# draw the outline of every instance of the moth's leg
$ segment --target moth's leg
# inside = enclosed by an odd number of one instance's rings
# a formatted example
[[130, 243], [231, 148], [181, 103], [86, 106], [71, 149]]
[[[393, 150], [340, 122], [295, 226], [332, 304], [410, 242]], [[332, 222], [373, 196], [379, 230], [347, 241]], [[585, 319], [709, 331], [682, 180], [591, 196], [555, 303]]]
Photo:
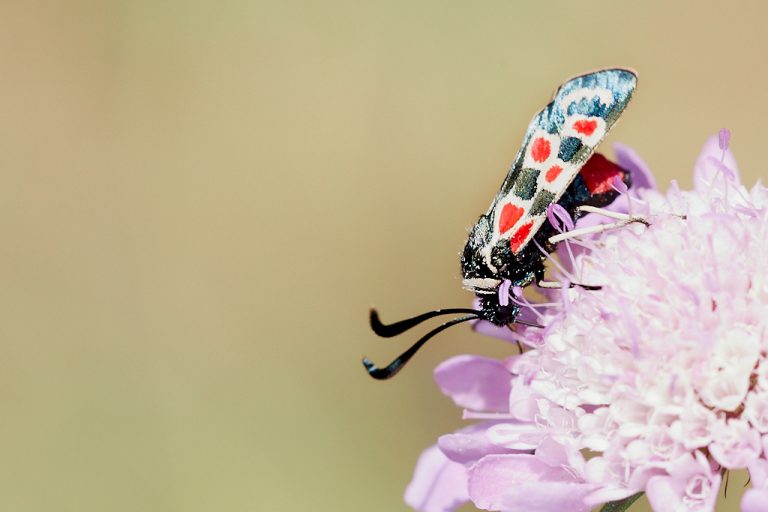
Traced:
[[611, 211], [604, 208], [597, 207], [588, 205], [582, 205], [577, 208], [578, 211], [588, 213], [593, 213], [607, 217], [622, 220], [626, 220], [629, 218], [629, 214]]
[[[563, 287], [562, 282], [557, 282], [541, 280], [537, 282], [537, 286], [541, 288], [550, 289], [559, 289]], [[577, 283], [569, 283], [569, 288], [578, 287], [588, 290], [598, 290], [602, 289], [602, 286], [594, 285], [588, 285]]]
[[650, 224], [644, 216], [635, 214], [630, 214], [615, 212], [602, 208], [587, 205], [583, 205], [577, 208], [581, 212], [592, 213], [615, 219], [624, 221], [628, 223], [633, 222], [637, 222], [649, 226]]
[[635, 222], [641, 223], [647, 226], [650, 225], [646, 219], [642, 217], [633, 215], [628, 217], [627, 219], [616, 222], [603, 224], [576, 229], [553, 236], [548, 239], [549, 243], [554, 244], [567, 239], [576, 238], [581, 236], [599, 233], [623, 227]]
[[[614, 219], [626, 221], [627, 223], [634, 222], [642, 223], [647, 226], [650, 226], [650, 222], [644, 216], [636, 214], [628, 214], [615, 212], [602, 208], [587, 205], [583, 205], [578, 207], [579, 212], [593, 213]], [[683, 214], [673, 214], [670, 215], [676, 216], [686, 221], [687, 216]]]

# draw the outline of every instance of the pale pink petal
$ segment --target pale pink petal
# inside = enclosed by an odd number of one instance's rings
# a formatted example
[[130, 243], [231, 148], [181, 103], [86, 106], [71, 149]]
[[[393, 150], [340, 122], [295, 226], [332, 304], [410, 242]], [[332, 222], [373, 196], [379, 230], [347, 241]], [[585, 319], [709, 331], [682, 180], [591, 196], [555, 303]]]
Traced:
[[513, 488], [523, 484], [542, 481], [559, 482], [575, 482], [573, 476], [561, 469], [555, 469], [543, 462], [533, 455], [491, 455], [482, 459], [470, 469], [469, 484], [469, 495], [476, 506], [483, 509], [496, 510], [502, 507], [503, 502], [502, 498]]
[[719, 422], [712, 427], [713, 433], [713, 441], [709, 446], [709, 450], [713, 458], [722, 466], [729, 469], [742, 469], [758, 458], [762, 451], [761, 435], [754, 429], [749, 427], [746, 421], [738, 420], [730, 420], [726, 423]]
[[518, 485], [510, 489], [501, 498], [501, 509], [507, 512], [588, 512], [591, 507], [584, 502], [584, 497], [594, 489], [596, 485], [574, 482], [531, 482], [524, 484]]
[[[516, 375], [513, 380], [509, 397], [509, 411], [512, 416], [518, 420], [531, 422], [535, 420], [536, 415], [539, 410], [537, 405], [537, 401], [540, 397], [534, 394], [527, 382], [525, 377], [521, 375]], [[514, 372], [514, 362], [511, 370]]]
[[[738, 165], [730, 149], [724, 151], [720, 149], [720, 144], [719, 137], [716, 133], [708, 138], [699, 156], [695, 165], [694, 179], [695, 189], [699, 192], [706, 192], [712, 188], [713, 184], [713, 180], [723, 180], [725, 172], [716, 164], [722, 161], [722, 164], [735, 175], [734, 184], [740, 184]], [[717, 181], [714, 185], [717, 188]]]
[[673, 479], [667, 477], [657, 476], [649, 479], [646, 489], [646, 495], [654, 512], [675, 512], [679, 506], [681, 497], [680, 492], [673, 483]]
[[613, 145], [618, 165], [631, 172], [632, 190], [647, 189], [657, 189], [655, 178], [644, 160], [632, 149], [628, 146], [617, 142]]
[[748, 467], [749, 470], [750, 480], [753, 487], [761, 487], [768, 484], [768, 461], [762, 458], [760, 458], [751, 462]]
[[535, 454], [538, 459], [552, 467], [561, 467], [565, 465], [572, 465], [571, 462], [568, 451], [562, 444], [557, 442], [550, 438], [545, 438], [539, 445], [536, 450]]
[[487, 431], [487, 437], [491, 443], [511, 449], [527, 451], [528, 450], [535, 450], [540, 443], [547, 435], [546, 431], [540, 428], [536, 424], [529, 422], [504, 422], [490, 427]]
[[630, 495], [645, 489], [648, 480], [654, 476], [663, 475], [665, 474], [664, 470], [658, 467], [648, 466], [643, 467], [639, 467], [633, 471], [631, 476], [626, 486], [629, 489], [633, 490]]
[[404, 499], [407, 504], [419, 512], [450, 512], [456, 509], [468, 501], [467, 483], [468, 477], [466, 468], [462, 465], [448, 459], [437, 446], [432, 446], [424, 451], [419, 458], [414, 473], [413, 477], [406, 490]]
[[509, 406], [508, 401], [511, 388], [511, 375], [502, 362], [497, 360], [478, 356], [462, 355], [450, 359], [440, 364], [434, 371], [434, 378], [443, 393], [452, 398], [458, 406], [477, 411], [507, 411]]
[[[646, 494], [654, 512], [674, 512], [680, 510], [686, 503], [692, 511], [708, 512], [714, 510], [721, 481], [720, 474], [708, 475], [699, 474], [689, 479], [681, 479], [669, 476], [655, 476], [649, 479], [646, 489]], [[705, 485], [700, 485], [703, 480]], [[702, 488], [707, 490], [702, 492]]]
[[461, 430], [455, 433], [441, 436], [438, 440], [438, 446], [449, 459], [466, 465], [470, 465], [487, 455], [493, 454], [514, 453], [513, 451], [496, 444], [491, 443], [486, 434], [487, 430], [494, 423], [482, 423]]
[[768, 489], [762, 488], [751, 488], [744, 493], [741, 503], [741, 508], [742, 512], [765, 512], [768, 508]]
[[508, 456], [492, 455], [481, 460], [470, 470], [468, 488], [470, 497], [477, 507], [484, 509], [498, 509], [501, 505], [501, 498], [514, 486], [529, 482], [535, 482], [541, 480], [542, 476], [551, 470], [548, 465], [540, 461], [534, 455], [514, 455]]

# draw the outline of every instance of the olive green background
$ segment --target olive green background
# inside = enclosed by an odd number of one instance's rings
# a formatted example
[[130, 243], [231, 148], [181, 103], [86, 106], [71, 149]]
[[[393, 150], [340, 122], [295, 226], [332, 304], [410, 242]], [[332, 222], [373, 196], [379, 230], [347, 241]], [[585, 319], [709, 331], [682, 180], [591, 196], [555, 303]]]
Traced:
[[[518, 147], [528, 121], [560, 82], [575, 74], [607, 66], [635, 67], [641, 77], [635, 100], [603, 148], [620, 139], [640, 151], [665, 187], [673, 177], [689, 187], [693, 162], [706, 137], [727, 125], [746, 182], [765, 176], [768, 9], [763, 2], [661, 2], [251, 1], [0, 1], [0, 511], [403, 511], [402, 494], [419, 452], [440, 434], [461, 426], [460, 413], [433, 385], [430, 371], [439, 361], [457, 353], [508, 354], [511, 347], [458, 327], [431, 343], [396, 380], [380, 384], [366, 377], [358, 361], [363, 353], [385, 364], [415, 338], [377, 340], [367, 329], [367, 309], [375, 302], [386, 321], [441, 306], [464, 306], [471, 299], [459, 286], [458, 257], [468, 227], [486, 209]], [[745, 475], [732, 476], [727, 507], [736, 510]]]

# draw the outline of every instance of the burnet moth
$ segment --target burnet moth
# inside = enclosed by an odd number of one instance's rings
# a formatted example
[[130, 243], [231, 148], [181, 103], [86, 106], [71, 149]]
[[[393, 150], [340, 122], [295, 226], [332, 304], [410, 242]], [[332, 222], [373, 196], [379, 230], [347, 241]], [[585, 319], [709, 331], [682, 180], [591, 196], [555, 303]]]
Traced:
[[573, 219], [588, 210], [609, 205], [618, 195], [616, 184], [630, 187], [630, 173], [594, 151], [627, 107], [637, 83], [636, 73], [626, 69], [615, 68], [601, 70], [572, 78], [559, 87], [553, 98], [530, 122], [521, 147], [487, 213], [481, 216], [472, 229], [461, 256], [463, 286], [477, 295], [481, 309], [457, 308], [436, 310], [390, 324], [382, 324], [375, 308], [370, 311], [370, 323], [374, 332], [381, 337], [396, 336], [427, 320], [444, 315], [461, 315], [440, 325], [428, 333], [386, 367], [380, 368], [364, 357], [363, 363], [370, 376], [376, 379], [387, 379], [395, 375], [428, 340], [449, 327], [472, 320], [485, 320], [499, 326], [515, 324], [533, 325], [518, 318], [521, 307], [505, 298], [510, 287], [524, 287], [534, 283], [544, 287], [545, 259], [556, 247], [554, 226], [547, 220], [547, 211], [554, 203], [564, 208]]

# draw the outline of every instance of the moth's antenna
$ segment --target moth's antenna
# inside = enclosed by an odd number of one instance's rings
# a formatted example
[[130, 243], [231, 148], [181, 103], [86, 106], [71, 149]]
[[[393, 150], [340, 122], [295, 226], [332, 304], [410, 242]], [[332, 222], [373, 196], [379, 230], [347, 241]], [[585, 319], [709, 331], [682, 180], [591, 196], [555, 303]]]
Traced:
[[363, 364], [371, 377], [378, 380], [383, 380], [388, 379], [396, 375], [417, 351], [431, 338], [442, 331], [454, 325], [471, 320], [479, 318], [477, 310], [471, 310], [474, 314], [469, 315], [451, 320], [442, 324], [425, 335], [406, 351], [384, 368], [379, 368], [366, 357], [363, 358]]
[[443, 315], [464, 313], [477, 315], [478, 311], [473, 309], [461, 308], [440, 309], [424, 313], [420, 315], [390, 324], [384, 324], [380, 321], [378, 313], [373, 307], [370, 311], [370, 325], [375, 334], [381, 337], [394, 337], [429, 319]]

